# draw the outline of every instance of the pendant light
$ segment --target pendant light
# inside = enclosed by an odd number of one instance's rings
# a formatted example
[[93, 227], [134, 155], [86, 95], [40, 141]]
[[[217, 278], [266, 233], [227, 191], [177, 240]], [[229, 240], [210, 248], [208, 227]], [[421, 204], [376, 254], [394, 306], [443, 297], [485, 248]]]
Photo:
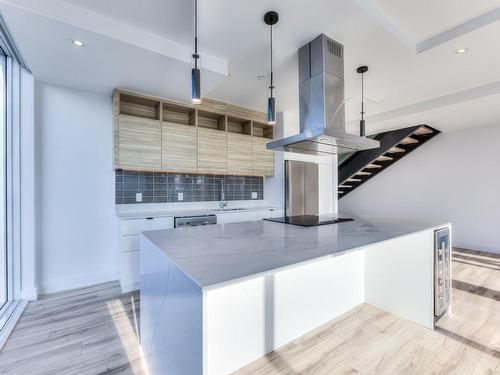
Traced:
[[364, 73], [368, 72], [368, 67], [366, 66], [361, 66], [357, 68], [357, 73], [361, 74], [361, 110], [360, 115], [361, 113], [360, 128], [360, 136], [365, 137], [366, 135], [366, 126], [364, 118], [364, 113], [365, 115], [364, 108]]
[[270, 77], [270, 85], [269, 87], [270, 91], [270, 95], [268, 99], [267, 114], [268, 124], [272, 125], [276, 125], [276, 114], [275, 107], [274, 88], [273, 65], [273, 26], [279, 21], [279, 16], [277, 12], [273, 11], [265, 12], [264, 19], [265, 23], [270, 26], [270, 66], [271, 70]]
[[192, 56], [194, 59], [194, 67], [192, 70], [191, 78], [192, 90], [192, 104], [201, 104], [201, 86], [200, 81], [201, 79], [200, 70], [198, 67], [198, 61], [199, 57], [198, 50], [198, 0], [194, 0], [194, 52]]

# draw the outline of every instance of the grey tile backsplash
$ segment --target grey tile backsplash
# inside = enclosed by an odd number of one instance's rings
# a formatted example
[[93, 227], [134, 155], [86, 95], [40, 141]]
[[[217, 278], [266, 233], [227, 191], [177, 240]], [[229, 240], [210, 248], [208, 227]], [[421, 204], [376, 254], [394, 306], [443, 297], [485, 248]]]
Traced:
[[[257, 200], [263, 200], [263, 188], [264, 178], [255, 176], [229, 176], [202, 174], [182, 174], [115, 170], [115, 204], [162, 203], [179, 202], [179, 193], [182, 193], [182, 202], [215, 201], [219, 201], [221, 197], [221, 185], [224, 184], [225, 199], [229, 201], [244, 200], [252, 200], [252, 192], [257, 193]], [[142, 202], [136, 202], [136, 193], [142, 193]]]

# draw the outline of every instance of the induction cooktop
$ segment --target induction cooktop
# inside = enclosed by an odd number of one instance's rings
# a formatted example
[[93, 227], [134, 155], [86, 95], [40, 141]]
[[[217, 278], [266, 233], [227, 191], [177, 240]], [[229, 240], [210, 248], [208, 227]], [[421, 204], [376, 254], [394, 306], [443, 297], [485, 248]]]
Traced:
[[309, 227], [322, 225], [335, 224], [343, 222], [353, 221], [355, 219], [347, 218], [339, 218], [335, 216], [331, 215], [298, 215], [294, 216], [289, 216], [274, 218], [268, 218], [264, 220], [287, 224]]

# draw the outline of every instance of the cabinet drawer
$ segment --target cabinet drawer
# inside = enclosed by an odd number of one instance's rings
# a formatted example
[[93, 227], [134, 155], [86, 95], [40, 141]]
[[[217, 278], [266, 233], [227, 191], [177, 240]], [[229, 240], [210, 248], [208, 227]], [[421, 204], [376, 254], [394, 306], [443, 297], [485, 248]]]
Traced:
[[136, 235], [131, 235], [121, 236], [120, 247], [120, 251], [123, 252], [134, 251], [139, 250], [140, 246], [140, 235], [138, 234], [134, 234]]
[[140, 219], [121, 220], [121, 235], [130, 235], [139, 234], [144, 231], [164, 229], [170, 229], [174, 226], [172, 217], [162, 217], [164, 218]]
[[257, 217], [258, 219], [273, 218], [282, 217], [283, 215], [283, 210], [281, 209], [276, 209], [274, 210], [270, 210], [260, 211], [257, 213]]
[[121, 254], [121, 273], [120, 282], [123, 289], [128, 291], [136, 289], [139, 287], [140, 279], [140, 254], [138, 250], [134, 251], [128, 252]]

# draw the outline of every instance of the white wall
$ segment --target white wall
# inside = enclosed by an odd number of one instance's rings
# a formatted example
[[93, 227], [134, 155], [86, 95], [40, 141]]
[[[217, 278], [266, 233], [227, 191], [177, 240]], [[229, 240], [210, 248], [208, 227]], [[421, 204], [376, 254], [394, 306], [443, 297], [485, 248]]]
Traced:
[[39, 242], [39, 285], [42, 293], [53, 292], [118, 279], [117, 240], [117, 224], [114, 201], [114, 174], [112, 166], [112, 105], [110, 96], [66, 89], [36, 82], [37, 169], [39, 188], [38, 196], [39, 204], [38, 226]]
[[452, 222], [454, 231], [454, 246], [500, 253], [500, 237], [498, 228], [500, 221], [500, 176], [497, 172], [500, 159], [500, 125], [460, 130], [441, 134], [340, 200], [340, 211], [363, 215], [371, 215], [379, 217], [406, 218], [418, 220], [429, 220], [437, 223]]

